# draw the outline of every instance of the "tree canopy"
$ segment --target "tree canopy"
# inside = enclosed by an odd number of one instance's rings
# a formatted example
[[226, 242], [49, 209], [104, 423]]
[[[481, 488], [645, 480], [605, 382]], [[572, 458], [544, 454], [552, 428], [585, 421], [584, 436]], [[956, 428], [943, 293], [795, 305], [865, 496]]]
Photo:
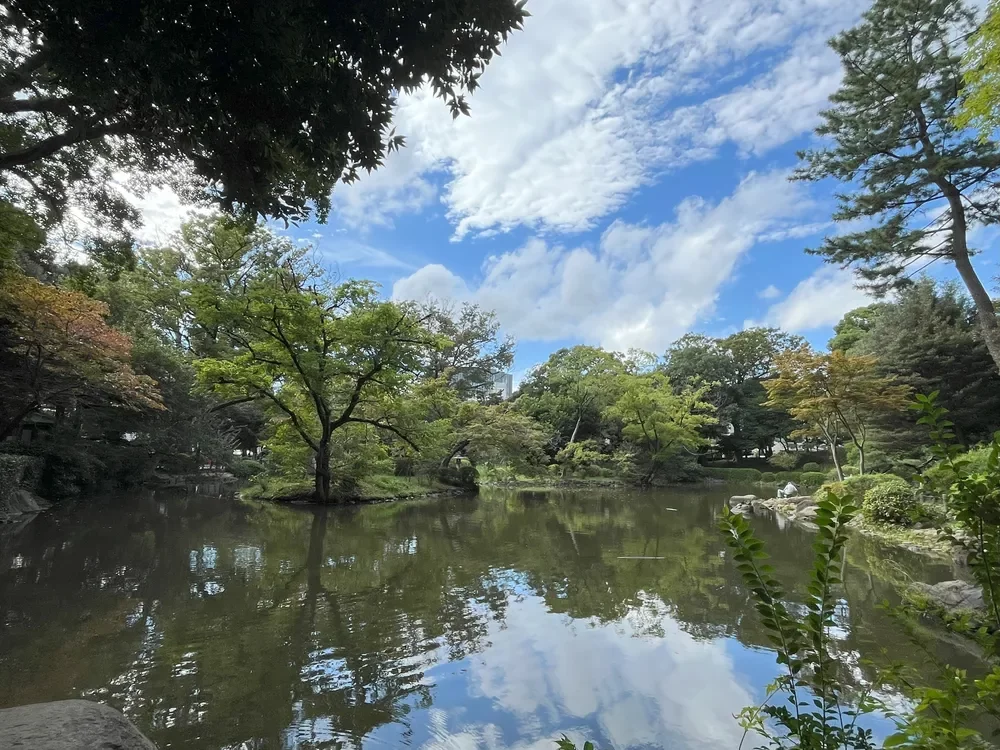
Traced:
[[227, 209], [291, 220], [304, 219], [312, 206], [325, 218], [333, 186], [379, 166], [387, 151], [404, 144], [390, 127], [396, 94], [427, 84], [455, 115], [469, 112], [466, 96], [510, 32], [520, 27], [526, 14], [521, 0], [428, 1], [402, 4], [359, 2], [331, 4], [309, 0], [275, 3], [253, 0], [195, 3], [188, 0], [138, 0], [126, 4], [92, 0], [11, 0], [0, 15], [0, 196], [50, 220], [60, 220], [70, 203], [84, 203], [119, 227], [137, 219], [133, 208], [111, 182], [118, 171], [169, 175], [191, 169], [195, 179], [185, 192], [190, 198], [205, 191]]
[[954, 123], [963, 84], [959, 41], [972, 31], [974, 18], [959, 0], [876, 0], [859, 25], [836, 36], [830, 44], [841, 57], [844, 71], [842, 85], [831, 97], [832, 107], [824, 112], [816, 134], [833, 142], [831, 146], [800, 153], [803, 163], [796, 175], [799, 179], [818, 180], [832, 177], [845, 183], [834, 220], [844, 222], [864, 220], [865, 228], [831, 236], [815, 252], [840, 266], [855, 265], [865, 279], [880, 290], [903, 283], [938, 258], [953, 262], [976, 307], [978, 320], [995, 364], [1000, 368], [1000, 328], [992, 300], [972, 264], [969, 232], [974, 226], [995, 224], [1000, 217], [991, 191], [1000, 163], [1000, 149], [994, 141], [980, 139]]

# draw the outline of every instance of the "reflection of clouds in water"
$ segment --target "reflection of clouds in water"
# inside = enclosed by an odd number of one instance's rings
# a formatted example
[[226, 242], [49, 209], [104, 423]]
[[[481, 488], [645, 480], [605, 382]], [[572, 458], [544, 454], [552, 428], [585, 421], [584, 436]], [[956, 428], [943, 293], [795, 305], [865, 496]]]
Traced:
[[[430, 729], [431, 739], [422, 746], [422, 750], [553, 750], [557, 736], [536, 736], [511, 744], [505, 743], [500, 729], [493, 723], [462, 727], [459, 731], [454, 727], [449, 727], [449, 714], [441, 709], [430, 709]], [[584, 741], [588, 739], [586, 731], [565, 731], [568, 737], [573, 740], [582, 748]]]
[[[741, 732], [732, 715], [753, 701], [752, 695], [734, 674], [733, 664], [722, 643], [695, 639], [681, 629], [659, 600], [645, 600], [641, 626], [633, 613], [614, 625], [602, 625], [592, 621], [569, 621], [549, 614], [543, 602], [532, 597], [508, 612], [507, 627], [491, 634], [492, 647], [471, 665], [472, 692], [489, 698], [499, 707], [514, 714], [522, 728], [530, 722], [560, 732], [559, 724], [580, 725], [585, 718], [596, 721], [609, 743], [618, 748], [646, 745], [733, 748], [739, 744]], [[645, 637], [650, 609], [659, 610], [663, 638]], [[441, 738], [428, 747], [454, 747]], [[555, 737], [546, 735], [537, 739], [551, 744]], [[462, 747], [489, 747], [475, 744]]]

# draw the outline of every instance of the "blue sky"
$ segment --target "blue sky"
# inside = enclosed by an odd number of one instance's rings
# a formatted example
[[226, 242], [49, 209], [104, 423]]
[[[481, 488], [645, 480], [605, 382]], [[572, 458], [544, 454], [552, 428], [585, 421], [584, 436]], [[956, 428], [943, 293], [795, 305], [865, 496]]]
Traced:
[[[481, 77], [481, 88], [471, 99], [471, 116], [453, 120], [442, 102], [425, 90], [400, 98], [395, 128], [407, 137], [407, 148], [391, 155], [383, 169], [334, 192], [334, 210], [328, 225], [311, 223], [286, 230], [295, 239], [312, 245], [339, 274], [380, 281], [387, 296], [421, 300], [430, 296], [475, 302], [495, 310], [505, 329], [519, 340], [515, 371], [519, 374], [560, 346], [583, 342], [621, 350], [635, 346], [659, 353], [687, 330], [722, 336], [752, 323], [780, 326], [823, 346], [841, 314], [868, 301], [850, 275], [802, 252], [831, 231], [832, 185], [788, 182], [797, 149], [813, 144], [818, 115], [840, 80], [839, 61], [824, 41], [857, 21], [868, 2], [844, 0], [529, 0], [530, 18]], [[150, 227], [173, 213], [149, 201]]]

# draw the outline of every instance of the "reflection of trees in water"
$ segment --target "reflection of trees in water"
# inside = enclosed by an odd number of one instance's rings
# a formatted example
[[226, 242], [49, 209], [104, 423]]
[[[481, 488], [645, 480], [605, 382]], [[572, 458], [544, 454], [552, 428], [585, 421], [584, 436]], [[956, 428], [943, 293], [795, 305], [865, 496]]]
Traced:
[[[37, 520], [9, 544], [20, 562], [0, 578], [0, 660], [9, 679], [0, 679], [0, 705], [88, 694], [124, 707], [158, 744], [224, 746], [239, 742], [355, 744], [377, 727], [394, 721], [406, 729], [410, 711], [431, 706], [434, 688], [427, 670], [442, 661], [462, 659], [487, 647], [493, 623], [503, 626], [508, 605], [520, 595], [539, 596], [549, 612], [610, 623], [628, 616], [638, 635], [662, 635], [664, 608], [694, 638], [736, 637], [745, 645], [769, 647], [745, 589], [726, 560], [714, 519], [720, 498], [688, 501], [676, 494], [606, 492], [580, 495], [495, 493], [478, 501], [459, 499], [325, 511], [296, 510], [268, 505], [253, 507], [193, 496], [133, 497], [126, 506], [95, 505]], [[871, 606], [886, 595], [889, 586], [851, 555], [839, 633], [846, 669], [859, 684], [872, 677], [861, 661], [887, 648], [891, 658], [906, 659], [909, 650], [891, 619]], [[801, 600], [810, 554], [808, 533], [764, 524], [761, 534], [775, 555], [771, 561], [794, 601]]]

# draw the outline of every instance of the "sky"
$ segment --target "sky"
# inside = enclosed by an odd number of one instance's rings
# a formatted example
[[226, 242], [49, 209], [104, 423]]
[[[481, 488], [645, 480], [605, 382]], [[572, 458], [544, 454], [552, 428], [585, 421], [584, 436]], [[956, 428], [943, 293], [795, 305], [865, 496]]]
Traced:
[[[308, 223], [282, 230], [299, 243], [312, 245], [325, 264], [343, 277], [366, 277], [381, 283], [384, 295], [398, 299], [470, 301], [496, 311], [504, 330], [518, 338], [515, 378], [559, 347], [585, 343], [622, 351], [636, 347], [659, 353], [688, 330], [721, 337], [750, 325], [778, 326], [823, 347], [843, 313], [870, 302], [851, 274], [803, 252], [832, 231], [833, 185], [788, 181], [798, 150], [819, 144], [812, 132], [841, 75], [839, 61], [825, 40], [857, 22], [868, 2], [855, 0], [527, 0], [530, 17], [483, 74], [468, 116], [453, 120], [445, 104], [424, 90], [400, 98], [394, 127], [407, 138], [407, 147], [389, 156], [383, 168], [335, 192], [328, 224]], [[163, 188], [143, 198], [146, 236], [162, 236], [175, 228], [184, 208]]]

